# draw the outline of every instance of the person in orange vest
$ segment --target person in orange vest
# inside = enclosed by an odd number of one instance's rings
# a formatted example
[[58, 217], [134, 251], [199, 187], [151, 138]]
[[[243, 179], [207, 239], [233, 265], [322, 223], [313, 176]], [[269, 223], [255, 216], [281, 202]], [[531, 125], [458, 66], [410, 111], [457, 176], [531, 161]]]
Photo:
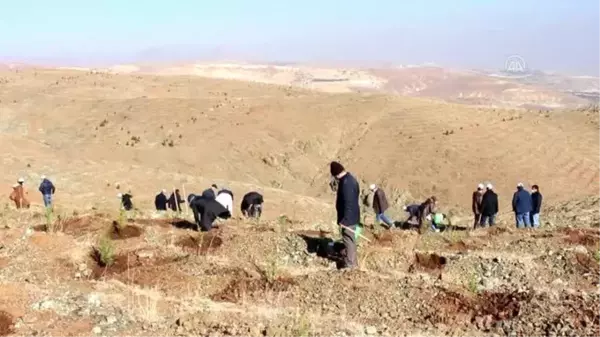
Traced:
[[30, 203], [29, 202], [25, 196], [26, 193], [23, 186], [24, 180], [23, 178], [19, 178], [17, 184], [13, 185], [13, 190], [9, 197], [9, 199], [13, 201], [14, 202], [17, 209], [25, 208], [29, 208], [30, 207]]

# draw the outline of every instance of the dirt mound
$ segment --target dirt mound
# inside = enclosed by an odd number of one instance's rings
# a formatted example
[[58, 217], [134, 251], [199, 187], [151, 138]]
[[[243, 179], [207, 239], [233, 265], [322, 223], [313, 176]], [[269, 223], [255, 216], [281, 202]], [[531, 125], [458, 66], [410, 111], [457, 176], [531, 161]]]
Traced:
[[14, 333], [13, 326], [13, 316], [8, 313], [4, 311], [0, 311], [0, 336], [7, 336]]
[[279, 277], [272, 280], [270, 280], [263, 278], [248, 278], [236, 279], [230, 282], [225, 289], [211, 296], [211, 300], [218, 301], [232, 302], [234, 303], [239, 302], [247, 298], [252, 298], [268, 292], [283, 292], [288, 290], [297, 283], [291, 278]]
[[574, 264], [584, 273], [591, 273], [597, 276], [600, 272], [600, 267], [597, 261], [596, 261], [591, 257], [589, 255], [577, 252], [575, 255]]
[[463, 240], [462, 240], [455, 242], [451, 242], [447, 240], [446, 239], [447, 246], [446, 248], [451, 251], [464, 252], [462, 253], [472, 250], [474, 250], [480, 248], [476, 245], [472, 243], [468, 243], [468, 244]]
[[142, 229], [134, 225], [120, 226], [117, 221], [113, 221], [111, 230], [110, 235], [111, 239], [116, 240], [121, 240], [130, 238], [139, 237], [143, 233]]
[[211, 232], [204, 234], [200, 234], [197, 238], [192, 236], [185, 237], [179, 240], [177, 244], [183, 248], [188, 248], [192, 250], [197, 254], [206, 254], [210, 251], [213, 251], [219, 248], [223, 243], [224, 239], [216, 233]]
[[521, 310], [522, 304], [530, 301], [533, 296], [529, 293], [507, 292], [484, 292], [475, 296], [466, 296], [457, 292], [442, 289], [433, 299], [433, 307], [436, 311], [432, 314], [434, 322], [448, 324], [463, 321], [463, 323], [474, 323], [478, 325], [482, 328], [489, 327], [494, 322], [506, 320], [513, 318], [519, 315]]
[[[83, 216], [81, 217], [77, 217], [57, 218], [54, 222], [53, 227], [55, 227], [57, 231], [60, 231], [66, 234], [73, 235], [75, 236], [84, 234], [89, 232], [94, 224], [103, 222], [105, 220], [100, 216]], [[48, 231], [47, 224], [41, 224], [33, 227], [33, 231], [44, 232]]]
[[328, 231], [318, 230], [300, 230], [292, 232], [302, 237], [317, 238], [325, 238], [332, 233]]
[[502, 227], [494, 226], [488, 230], [488, 235], [492, 236], [496, 235], [500, 235], [507, 232], [510, 232], [510, 230], [506, 228]]
[[600, 236], [597, 230], [590, 230], [578, 229], [566, 228], [561, 231], [567, 236], [564, 240], [565, 243], [576, 245], [583, 245], [589, 248], [594, 249], [598, 249], [600, 242]]
[[447, 261], [445, 257], [435, 254], [436, 253], [430, 254], [426, 254], [416, 253], [414, 262], [411, 266], [412, 269], [431, 270], [440, 270], [446, 265]]
[[374, 237], [379, 245], [386, 246], [393, 246], [394, 241], [394, 237], [392, 233], [388, 231], [384, 231], [386, 232], [376, 233], [375, 232]]
[[179, 221], [181, 220], [179, 219], [135, 219], [134, 223], [140, 225], [157, 226], [165, 228], [168, 228], [172, 226], [174, 222]]
[[91, 278], [96, 279], [100, 279], [104, 277], [109, 277], [116, 276], [127, 273], [131, 276], [135, 269], [143, 267], [156, 267], [178, 261], [178, 259], [170, 259], [157, 257], [152, 254], [145, 256], [141, 253], [131, 252], [133, 253], [115, 255], [109, 265], [106, 264], [102, 261], [100, 252], [96, 249], [92, 249], [90, 256], [92, 265], [91, 266]]

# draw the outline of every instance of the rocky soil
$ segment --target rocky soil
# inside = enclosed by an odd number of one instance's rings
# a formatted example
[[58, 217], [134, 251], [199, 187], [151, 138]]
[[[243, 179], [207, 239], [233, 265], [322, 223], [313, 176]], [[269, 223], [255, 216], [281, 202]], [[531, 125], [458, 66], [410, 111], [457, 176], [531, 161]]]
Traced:
[[[598, 267], [600, 234], [593, 221], [562, 222], [571, 217], [564, 210], [549, 217], [552, 221], [537, 230], [517, 230], [510, 224], [501, 224], [496, 228], [471, 231], [456, 230], [419, 236], [415, 231], [396, 229], [387, 232], [376, 225], [368, 226], [365, 236], [372, 242], [361, 241], [359, 251], [360, 270], [340, 271], [336, 269], [336, 255], [325, 247], [339, 236], [333, 226], [307, 224], [289, 218], [259, 222], [236, 219], [220, 222], [212, 233], [200, 233], [185, 228], [189, 220], [172, 217], [154, 219], [142, 214], [133, 215], [124, 223], [100, 213], [80, 215], [61, 220], [60, 229], [49, 233], [40, 214], [7, 210], [2, 216], [0, 259], [0, 335], [135, 335], [220, 336], [407, 335], [542, 335], [547, 336], [596, 335], [600, 333]], [[104, 264], [100, 256], [108, 237], [113, 250], [112, 264]], [[575, 205], [595, 207], [597, 200]], [[575, 213], [584, 216], [589, 211], [582, 208]]]

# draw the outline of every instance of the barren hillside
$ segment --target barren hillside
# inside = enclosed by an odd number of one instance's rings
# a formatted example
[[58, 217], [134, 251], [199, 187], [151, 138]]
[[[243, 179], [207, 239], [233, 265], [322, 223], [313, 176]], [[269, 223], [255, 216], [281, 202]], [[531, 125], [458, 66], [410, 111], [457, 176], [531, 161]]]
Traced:
[[[2, 161], [0, 180], [4, 207], [0, 211], [0, 336], [17, 335], [119, 336], [124, 335], [231, 336], [263, 336], [532, 335], [559, 336], [600, 334], [598, 280], [600, 259], [598, 111], [585, 109], [548, 112], [486, 109], [383, 94], [331, 94], [272, 85], [186, 76], [159, 76], [60, 70], [12, 70], [0, 72], [0, 138]], [[385, 188], [391, 201], [390, 216], [403, 221], [402, 204], [437, 194], [441, 209], [451, 215], [452, 226], [440, 233], [397, 229], [387, 230], [373, 223], [372, 211], [365, 212], [365, 239], [359, 240], [359, 270], [336, 271], [337, 254], [325, 248], [339, 236], [328, 179], [328, 162], [337, 158], [360, 179], [362, 188], [375, 181]], [[265, 216], [258, 221], [240, 219], [239, 212], [209, 233], [191, 231], [190, 214], [169, 214], [159, 218], [152, 212], [154, 195], [162, 188], [200, 192], [212, 183], [232, 188], [238, 202], [243, 193], [256, 189], [265, 195]], [[515, 230], [508, 206], [516, 182], [538, 183], [545, 198], [540, 230]], [[471, 226], [470, 199], [475, 184], [492, 181], [500, 196], [499, 225], [490, 229], [466, 230]], [[37, 187], [41, 173], [47, 175], [57, 186], [55, 213], [44, 213]], [[19, 211], [7, 200], [11, 185], [22, 175], [34, 207]], [[117, 192], [131, 190], [136, 211], [119, 214]]]

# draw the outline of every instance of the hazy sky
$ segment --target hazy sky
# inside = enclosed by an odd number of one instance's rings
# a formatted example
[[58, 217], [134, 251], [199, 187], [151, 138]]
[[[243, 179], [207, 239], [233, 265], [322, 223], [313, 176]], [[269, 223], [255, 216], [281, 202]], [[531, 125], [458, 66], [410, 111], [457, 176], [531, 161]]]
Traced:
[[579, 74], [597, 75], [599, 71], [600, 29], [599, 0], [372, 0], [368, 1], [348, 0], [172, 0], [168, 1], [150, 0], [0, 0], [0, 60], [22, 61], [71, 64], [184, 60], [218, 58], [276, 61], [317, 61], [386, 62], [400, 64], [431, 62], [448, 66], [498, 69], [503, 67], [506, 57], [515, 54], [522, 56], [531, 68]]

